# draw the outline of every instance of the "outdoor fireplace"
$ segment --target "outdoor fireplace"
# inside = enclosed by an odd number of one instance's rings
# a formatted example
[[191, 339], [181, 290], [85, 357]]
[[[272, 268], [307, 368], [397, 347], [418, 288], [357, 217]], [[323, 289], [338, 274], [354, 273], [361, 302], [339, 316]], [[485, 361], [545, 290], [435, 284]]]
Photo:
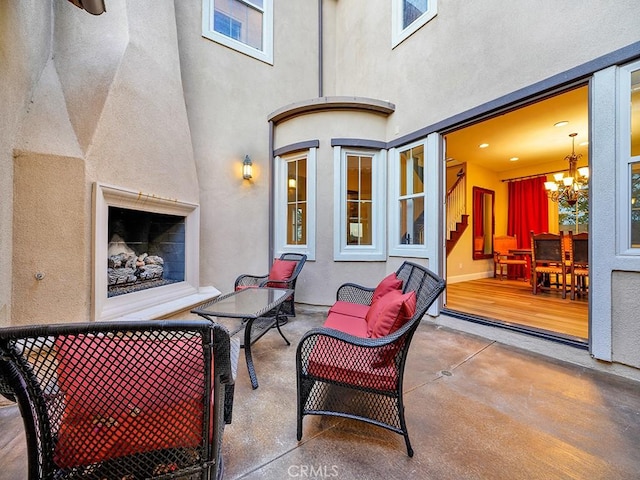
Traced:
[[92, 309], [94, 320], [133, 319], [161, 318], [212, 298], [221, 293], [213, 287], [199, 288], [199, 205], [103, 184], [95, 183], [94, 188], [94, 212], [93, 287]]

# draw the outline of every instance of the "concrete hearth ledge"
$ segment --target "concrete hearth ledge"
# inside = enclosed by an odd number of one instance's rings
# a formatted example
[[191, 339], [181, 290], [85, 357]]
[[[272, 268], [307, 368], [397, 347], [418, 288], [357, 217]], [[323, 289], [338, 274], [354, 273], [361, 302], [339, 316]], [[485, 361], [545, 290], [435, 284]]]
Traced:
[[213, 286], [208, 286], [199, 288], [197, 293], [166, 302], [157, 304], [151, 307], [142, 309], [114, 319], [115, 321], [134, 320], [139, 320], [162, 319], [174, 316], [183, 312], [188, 313], [190, 310], [203, 303], [211, 300], [219, 296], [221, 292]]

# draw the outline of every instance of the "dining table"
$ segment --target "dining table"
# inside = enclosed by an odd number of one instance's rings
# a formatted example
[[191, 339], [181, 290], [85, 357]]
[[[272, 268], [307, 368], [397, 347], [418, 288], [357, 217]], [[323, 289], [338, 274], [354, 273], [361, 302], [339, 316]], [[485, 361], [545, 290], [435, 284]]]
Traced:
[[524, 257], [527, 263], [525, 267], [524, 276], [525, 280], [531, 282], [531, 264], [532, 248], [518, 248], [514, 249], [510, 249], [508, 253], [512, 255]]

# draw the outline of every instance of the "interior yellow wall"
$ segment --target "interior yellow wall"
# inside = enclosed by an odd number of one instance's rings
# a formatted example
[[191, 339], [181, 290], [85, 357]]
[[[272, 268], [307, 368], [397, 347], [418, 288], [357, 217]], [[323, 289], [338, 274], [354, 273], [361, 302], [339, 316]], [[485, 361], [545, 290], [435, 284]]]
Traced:
[[507, 192], [506, 183], [501, 182], [496, 173], [473, 163], [466, 163], [466, 174], [467, 187], [466, 198], [466, 210], [469, 215], [469, 224], [461, 238], [447, 257], [447, 281], [452, 282], [468, 280], [476, 278], [482, 278], [493, 275], [493, 259], [488, 259], [473, 260], [473, 213], [472, 208], [473, 186], [481, 187], [495, 192], [494, 203], [495, 233], [506, 231], [507, 213]]

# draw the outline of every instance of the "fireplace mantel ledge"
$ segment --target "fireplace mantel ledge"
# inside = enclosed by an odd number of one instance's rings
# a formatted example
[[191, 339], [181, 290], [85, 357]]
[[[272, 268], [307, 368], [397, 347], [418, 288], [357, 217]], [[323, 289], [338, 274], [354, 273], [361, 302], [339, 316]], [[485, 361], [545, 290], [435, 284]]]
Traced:
[[184, 311], [189, 310], [203, 303], [211, 300], [219, 296], [221, 292], [213, 286], [199, 288], [197, 293], [185, 296], [169, 301], [163, 303], [159, 303], [151, 307], [146, 308], [129, 313], [123, 316], [112, 319], [116, 321], [131, 320], [143, 320], [162, 319], [167, 318]]

